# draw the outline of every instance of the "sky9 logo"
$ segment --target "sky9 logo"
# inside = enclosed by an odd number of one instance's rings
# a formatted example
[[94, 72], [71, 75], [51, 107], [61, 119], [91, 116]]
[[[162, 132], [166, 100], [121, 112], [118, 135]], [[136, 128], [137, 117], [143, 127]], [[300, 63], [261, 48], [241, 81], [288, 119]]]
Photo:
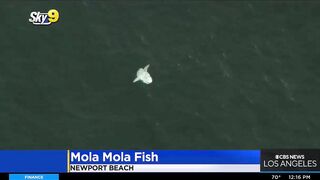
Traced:
[[47, 25], [47, 26], [53, 23], [59, 22], [58, 21], [60, 16], [58, 11], [55, 9], [51, 9], [46, 13], [42, 13], [38, 11], [34, 11], [30, 13], [30, 15], [29, 22], [30, 22], [34, 25]]

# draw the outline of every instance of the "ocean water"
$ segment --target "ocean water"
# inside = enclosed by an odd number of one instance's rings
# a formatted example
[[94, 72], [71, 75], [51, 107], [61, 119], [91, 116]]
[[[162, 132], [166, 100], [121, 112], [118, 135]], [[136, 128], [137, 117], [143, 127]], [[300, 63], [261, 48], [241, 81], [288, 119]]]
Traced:
[[[320, 4], [315, 1], [241, 1], [159, 1], [71, 1], [67, 2], [33, 1], [0, 1], [0, 28], [0, 149], [6, 149], [197, 149], [249, 149], [272, 148], [320, 148]], [[49, 26], [35, 26], [28, 22], [31, 11], [46, 12], [54, 7], [61, 14], [58, 22]], [[154, 80], [152, 84], [133, 83], [137, 70], [150, 63], [149, 72]]]

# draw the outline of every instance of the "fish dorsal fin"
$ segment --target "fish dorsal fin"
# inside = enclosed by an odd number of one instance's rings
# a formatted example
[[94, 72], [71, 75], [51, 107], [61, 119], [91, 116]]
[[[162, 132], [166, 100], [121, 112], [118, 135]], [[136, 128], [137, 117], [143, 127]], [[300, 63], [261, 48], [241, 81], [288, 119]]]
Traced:
[[134, 83], [140, 80], [140, 78], [138, 77], [136, 77], [133, 82]]
[[149, 64], [143, 68], [145, 69], [143, 70], [148, 71], [148, 69], [150, 65]]

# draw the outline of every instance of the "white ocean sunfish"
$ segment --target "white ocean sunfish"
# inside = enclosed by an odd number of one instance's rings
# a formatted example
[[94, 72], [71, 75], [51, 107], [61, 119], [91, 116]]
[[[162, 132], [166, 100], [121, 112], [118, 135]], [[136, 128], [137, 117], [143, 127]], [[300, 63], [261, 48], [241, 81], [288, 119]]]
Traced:
[[137, 82], [137, 81], [141, 80], [143, 83], [148, 84], [152, 83], [152, 78], [148, 72], [147, 72], [150, 65], [149, 64], [143, 68], [141, 68], [137, 71], [137, 75], [135, 76], [138, 76], [134, 79], [133, 83]]

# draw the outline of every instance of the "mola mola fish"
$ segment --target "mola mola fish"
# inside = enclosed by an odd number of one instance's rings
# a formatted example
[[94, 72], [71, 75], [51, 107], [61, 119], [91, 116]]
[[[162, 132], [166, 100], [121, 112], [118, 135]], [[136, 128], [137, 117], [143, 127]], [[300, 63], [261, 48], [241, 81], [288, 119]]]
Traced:
[[149, 67], [149, 64], [143, 68], [141, 68], [137, 71], [137, 75], [135, 76], [138, 76], [134, 79], [133, 83], [134, 83], [140, 80], [141, 81], [146, 84], [148, 84], [152, 83], [152, 79], [149, 73], [147, 72]]

